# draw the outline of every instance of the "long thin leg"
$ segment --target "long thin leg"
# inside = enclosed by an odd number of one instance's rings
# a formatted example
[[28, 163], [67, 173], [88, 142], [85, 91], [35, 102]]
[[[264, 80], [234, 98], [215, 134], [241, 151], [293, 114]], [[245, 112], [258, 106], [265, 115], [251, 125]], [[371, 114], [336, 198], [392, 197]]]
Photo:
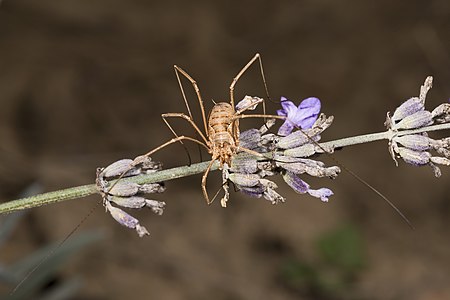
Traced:
[[[177, 139], [179, 136], [170, 124], [168, 120], [166, 119], [165, 114], [161, 115], [161, 116], [164, 122], [169, 129], [174, 135]], [[183, 147], [188, 157], [189, 164], [190, 166], [192, 162], [190, 154], [185, 144], [180, 140], [179, 142]]]
[[176, 142], [183, 140], [189, 140], [198, 144], [206, 148], [206, 149], [210, 149], [204, 143], [196, 139], [190, 137], [184, 136], [181, 136], [174, 138], [157, 147], [143, 155], [138, 156], [134, 159], [133, 164], [135, 166], [140, 163], [146, 158], [149, 157], [156, 152], [169, 145]]
[[232, 119], [234, 120], [248, 118], [271, 118], [283, 120], [286, 120], [286, 116], [272, 115], [259, 114], [255, 114], [247, 115], [242, 114], [240, 115], [234, 115]]
[[[270, 98], [266, 81], [263, 68], [261, 57], [259, 53], [257, 53], [242, 69], [236, 76], [233, 80], [231, 84], [229, 89], [230, 91], [230, 98], [231, 104], [234, 109], [235, 105], [234, 94], [234, 89], [237, 82], [240, 78], [255, 61], [257, 60], [259, 61], [260, 71], [262, 78], [266, 94], [269, 100], [270, 100]], [[265, 115], [265, 102], [263, 102], [263, 112]]]
[[192, 114], [190, 110], [182, 84], [180, 79], [179, 74], [180, 73], [186, 78], [190, 81], [196, 93], [199, 103], [201, 111], [202, 117], [203, 122], [205, 130], [205, 134], [208, 134], [206, 116], [203, 101], [201, 96], [200, 91], [196, 82], [190, 75], [181, 68], [176, 65], [174, 65], [174, 67], [177, 78], [183, 97], [185, 103], [192, 121], [193, 119]]
[[[167, 121], [166, 118], [173, 117], [177, 117], [182, 118], [189, 122], [191, 125], [196, 131], [198, 133], [205, 143], [206, 145], [208, 142], [208, 141], [205, 136], [194, 122], [191, 117], [186, 115], [182, 113], [166, 113], [161, 115], [163, 119], [166, 123], [167, 125]], [[172, 126], [168, 125], [171, 130], [175, 135], [176, 136], [178, 136], [171, 127]]]
[[210, 205], [212, 202], [209, 197], [208, 194], [206, 187], [206, 183], [207, 177], [213, 164], [216, 160], [218, 158], [217, 156], [213, 156], [210, 163], [209, 163], [207, 168], [204, 173], [202, 177], [202, 191], [205, 199], [208, 205]]

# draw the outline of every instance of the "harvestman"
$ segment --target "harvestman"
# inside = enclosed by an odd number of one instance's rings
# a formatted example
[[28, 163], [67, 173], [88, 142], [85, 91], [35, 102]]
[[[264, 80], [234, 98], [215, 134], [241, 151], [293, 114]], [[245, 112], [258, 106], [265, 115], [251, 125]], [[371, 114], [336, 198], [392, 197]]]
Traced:
[[[248, 118], [272, 118], [285, 120], [286, 116], [270, 115], [265, 114], [265, 105], [263, 99], [257, 98], [257, 102], [252, 102], [236, 111], [235, 109], [234, 90], [236, 84], [242, 75], [247, 71], [250, 66], [258, 60], [262, 79], [267, 96], [269, 95], [260, 54], [258, 52], [240, 71], [234, 78], [229, 88], [230, 94], [230, 103], [224, 102], [216, 103], [213, 107], [207, 121], [203, 101], [197, 83], [190, 75], [181, 68], [174, 64], [175, 72], [189, 116], [183, 113], [166, 113], [161, 115], [165, 123], [169, 128], [175, 137], [145, 154], [135, 158], [130, 169], [144, 161], [154, 153], [171, 144], [185, 140], [189, 140], [203, 146], [212, 156], [211, 160], [202, 177], [202, 190], [204, 197], [208, 204], [212, 203], [208, 195], [206, 187], [206, 180], [213, 163], [219, 159], [221, 169], [224, 164], [230, 165], [233, 156], [239, 152], [246, 152], [256, 156], [263, 157], [261, 153], [239, 146], [239, 119]], [[374, 187], [355, 173], [343, 165], [326, 150], [294, 124], [295, 127], [302, 132], [306, 137], [326, 154], [338, 165], [358, 181], [369, 188], [381, 198], [412, 228], [413, 226], [405, 215], [384, 195]], [[195, 123], [179, 75], [180, 73], [191, 82], [197, 96], [201, 111], [205, 134], [200, 129]], [[178, 136], [166, 118], [182, 118], [189, 122], [203, 141], [190, 137], [184, 136]], [[254, 114], [244, 115], [243, 112], [253, 108], [262, 101], [263, 107], [263, 114]], [[127, 172], [124, 172], [118, 179], [122, 178]], [[109, 189], [109, 192], [115, 185], [114, 183]]]
[[[236, 84], [240, 78], [248, 69], [252, 64], [258, 60], [261, 74], [266, 92], [268, 96], [268, 91], [264, 75], [261, 56], [257, 53], [241, 70], [233, 80], [229, 88], [230, 94], [230, 102], [221, 102], [215, 103], [207, 120], [203, 101], [197, 83], [186, 71], [174, 64], [175, 72], [189, 116], [183, 113], [166, 113], [161, 115], [165, 123], [176, 137], [150, 151], [149, 152], [134, 159], [132, 166], [136, 166], [156, 152], [171, 144], [185, 140], [189, 140], [198, 144], [206, 148], [211, 157], [211, 161], [203, 174], [201, 187], [205, 199], [208, 204], [212, 203], [209, 197], [206, 187], [206, 181], [211, 168], [214, 162], [218, 160], [220, 164], [220, 168], [223, 168], [224, 164], [231, 165], [231, 161], [235, 154], [239, 152], [245, 152], [257, 156], [264, 156], [255, 151], [239, 146], [239, 119], [248, 118], [268, 118], [285, 119], [285, 116], [269, 115], [265, 115], [265, 109], [263, 114], [252, 114], [247, 115], [241, 114], [244, 112], [255, 107], [262, 102], [264, 107], [264, 100], [259, 98], [255, 98], [246, 105], [236, 111], [235, 107], [234, 90]], [[204, 134], [194, 121], [180, 78], [180, 74], [190, 81], [196, 93], [201, 112], [205, 132]], [[200, 136], [201, 140], [186, 136], [179, 136], [168, 122], [168, 118], [180, 118], [184, 119], [195, 129], [196, 133]]]
[[[174, 138], [143, 155], [136, 157], [128, 171], [123, 172], [115, 183], [109, 188], [108, 193], [112, 189], [119, 180], [131, 169], [135, 166], [143, 162], [154, 153], [171, 144], [178, 142], [183, 144], [182, 140], [189, 140], [203, 146], [212, 156], [211, 161], [207, 167], [202, 177], [202, 190], [204, 197], [208, 204], [212, 203], [208, 195], [206, 184], [207, 177], [212, 166], [215, 161], [219, 160], [220, 168], [223, 168], [224, 164], [230, 165], [233, 156], [239, 152], [245, 152], [257, 156], [263, 156], [261, 153], [239, 146], [239, 119], [248, 118], [272, 118], [285, 120], [286, 116], [270, 115], [265, 114], [265, 107], [264, 100], [256, 97], [247, 105], [237, 110], [235, 109], [234, 90], [236, 84], [241, 77], [254, 62], [258, 60], [262, 79], [267, 96], [269, 95], [263, 69], [261, 57], [258, 52], [240, 71], [234, 78], [229, 88], [230, 94], [230, 103], [224, 102], [215, 103], [207, 121], [203, 101], [197, 83], [190, 75], [181, 68], [174, 64], [175, 72], [189, 116], [183, 113], [166, 113], [161, 115], [165, 123], [175, 136]], [[195, 124], [184, 90], [179, 74], [181, 74], [190, 81], [195, 91], [200, 106], [205, 133]], [[199, 135], [201, 140], [186, 136], [179, 136], [168, 122], [167, 118], [181, 118], [186, 120], [195, 130]], [[389, 204], [403, 219], [412, 229], [413, 227], [409, 220], [405, 216], [388, 198], [367, 182], [352, 171], [346, 168], [330, 155], [330, 158], [356, 179], [369, 188]], [[85, 217], [66, 237], [19, 282], [13, 290], [10, 295], [13, 295], [18, 288], [59, 248], [65, 243], [70, 236], [74, 233], [96, 208], [96, 206]], [[253, 110], [259, 103], [263, 103], [263, 114], [254, 114], [244, 115], [242, 113], [248, 110]], [[305, 133], [308, 138], [326, 154], [331, 154]], [[302, 130], [296, 126], [300, 131]]]

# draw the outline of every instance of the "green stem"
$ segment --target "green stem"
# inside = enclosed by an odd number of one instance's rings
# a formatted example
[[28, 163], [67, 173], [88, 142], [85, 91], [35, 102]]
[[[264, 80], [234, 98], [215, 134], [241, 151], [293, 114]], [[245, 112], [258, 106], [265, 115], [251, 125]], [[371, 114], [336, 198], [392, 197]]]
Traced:
[[[63, 201], [85, 197], [99, 192], [94, 184], [81, 186], [55, 191], [15, 200], [0, 204], [0, 213], [9, 213], [11, 212]], [[183, 166], [159, 171], [154, 173], [141, 175], [122, 179], [130, 182], [134, 182], [139, 184], [161, 182], [202, 173], [206, 170], [209, 162], [202, 162], [188, 166]], [[392, 136], [392, 132], [387, 131], [385, 132], [375, 133], [340, 139], [338, 140], [323, 143], [319, 144], [326, 149], [342, 147], [377, 141], [379, 140], [388, 139]], [[395, 134], [400, 135], [414, 134], [431, 131], [450, 129], [450, 123], [434, 125], [417, 129], [400, 131]], [[212, 166], [211, 171], [218, 169], [220, 164], [216, 163]]]

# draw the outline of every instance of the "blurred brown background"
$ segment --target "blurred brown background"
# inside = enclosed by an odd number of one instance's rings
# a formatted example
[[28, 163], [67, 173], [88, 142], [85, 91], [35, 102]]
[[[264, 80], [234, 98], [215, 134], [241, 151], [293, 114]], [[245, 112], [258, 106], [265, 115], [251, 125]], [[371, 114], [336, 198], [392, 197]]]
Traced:
[[[431, 109], [450, 98], [450, 3], [445, 0], [417, 1], [257, 1], [221, 2], [153, 1], [5, 0], [0, 5], [0, 178], [2, 201], [12, 200], [30, 183], [37, 182], [47, 191], [94, 182], [95, 168], [125, 157], [135, 157], [172, 137], [159, 116], [165, 112], [186, 112], [173, 70], [173, 64], [178, 64], [196, 79], [209, 109], [212, 100], [227, 100], [230, 81], [257, 51], [262, 54], [268, 84], [273, 100], [283, 95], [295, 101], [311, 96], [320, 97], [324, 113], [335, 116], [335, 123], [322, 137], [326, 140], [383, 130], [384, 115], [409, 97], [418, 95], [419, 88], [427, 75], [434, 75], [434, 87], [428, 96], [427, 107]], [[349, 147], [336, 154], [336, 158], [391, 198], [412, 221], [417, 230], [411, 231], [394, 212], [371, 191], [343, 172], [336, 181], [307, 179], [315, 187], [328, 186], [335, 192], [330, 203], [324, 204], [314, 198], [297, 195], [280, 181], [280, 193], [289, 198], [286, 204], [274, 206], [264, 200], [248, 198], [235, 192], [226, 210], [217, 202], [207, 208], [201, 194], [200, 176], [167, 182], [168, 190], [155, 198], [168, 202], [165, 214], [160, 217], [148, 211], [132, 212], [151, 233], [151, 237], [139, 239], [134, 231], [123, 228], [101, 209], [97, 209], [79, 231], [101, 228], [107, 233], [106, 239], [80, 254], [60, 272], [61, 278], [78, 275], [85, 279], [76, 299], [273, 299], [450, 299], [449, 178], [449, 170], [444, 168], [441, 179], [435, 179], [430, 168], [414, 168], [403, 163], [396, 169], [387, 151], [386, 142]], [[3, 264], [16, 260], [38, 246], [64, 237], [94, 206], [99, 196], [31, 210], [0, 256]], [[340, 228], [350, 228], [362, 241], [363, 266], [348, 276], [345, 270], [329, 267], [317, 248], [318, 240]], [[235, 97], [241, 99], [245, 94], [265, 96], [256, 65], [238, 83]], [[174, 145], [154, 156], [168, 167], [187, 164], [181, 147]], [[187, 134], [193, 133], [183, 122], [175, 122], [176, 129]], [[344, 275], [344, 285], [329, 288], [325, 282], [340, 282]], [[261, 120], [243, 123], [242, 128], [261, 125]], [[195, 107], [195, 97], [186, 81], [189, 99]], [[218, 172], [212, 172], [210, 179], [221, 177]], [[277, 106], [269, 104], [269, 111], [274, 112]], [[194, 147], [192, 157], [199, 160]]]

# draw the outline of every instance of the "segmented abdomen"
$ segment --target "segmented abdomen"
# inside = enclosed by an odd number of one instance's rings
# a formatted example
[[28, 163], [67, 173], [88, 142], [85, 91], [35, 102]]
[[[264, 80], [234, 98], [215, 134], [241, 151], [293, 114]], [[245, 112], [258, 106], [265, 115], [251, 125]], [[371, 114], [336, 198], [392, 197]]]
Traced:
[[226, 143], [234, 146], [234, 141], [232, 135], [232, 129], [230, 125], [232, 122], [232, 118], [234, 115], [234, 110], [230, 104], [223, 102], [215, 104], [212, 110], [208, 121], [209, 133], [209, 138], [211, 142], [215, 145], [220, 146]]

